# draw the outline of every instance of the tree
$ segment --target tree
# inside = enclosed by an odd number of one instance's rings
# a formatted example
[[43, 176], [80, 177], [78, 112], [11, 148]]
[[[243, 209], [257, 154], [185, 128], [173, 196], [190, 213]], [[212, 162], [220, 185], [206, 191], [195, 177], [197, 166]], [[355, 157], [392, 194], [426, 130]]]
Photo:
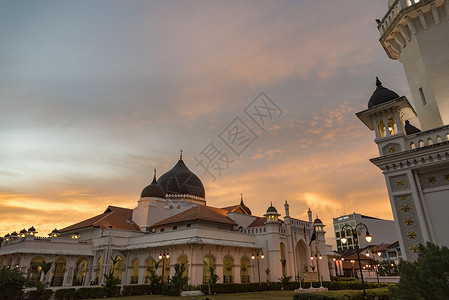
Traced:
[[418, 258], [415, 262], [401, 261], [399, 265], [399, 269], [400, 281], [396, 286], [391, 288], [394, 299], [449, 299], [449, 249], [446, 247], [440, 247], [429, 242], [425, 246], [421, 244], [419, 247]]
[[119, 285], [121, 281], [118, 277], [114, 277], [114, 271], [115, 265], [119, 262], [120, 258], [117, 256], [113, 257], [115, 258], [111, 258], [112, 260], [112, 264], [111, 269], [110, 269], [108, 274], [104, 274], [105, 279], [105, 283], [102, 285], [104, 288], [106, 292], [107, 297], [113, 297], [117, 295], [119, 291], [118, 285]]
[[23, 290], [24, 286], [30, 286], [32, 282], [25, 278], [23, 273], [15, 269], [11, 269], [5, 266], [0, 269], [0, 299], [5, 299], [12, 300], [21, 299], [23, 294]]
[[174, 266], [175, 274], [170, 280], [170, 294], [174, 296], [178, 296], [180, 295], [182, 290], [187, 283], [188, 281], [188, 277], [184, 276], [183, 275], [186, 269], [186, 265], [182, 264], [175, 264]]
[[162, 288], [163, 284], [162, 281], [162, 277], [161, 275], [157, 275], [157, 271], [159, 267], [161, 261], [159, 261], [154, 264], [154, 268], [148, 267], [147, 269], [150, 274], [150, 276], [148, 276], [148, 278], [150, 282], [150, 289], [152, 294], [159, 294], [162, 292]]

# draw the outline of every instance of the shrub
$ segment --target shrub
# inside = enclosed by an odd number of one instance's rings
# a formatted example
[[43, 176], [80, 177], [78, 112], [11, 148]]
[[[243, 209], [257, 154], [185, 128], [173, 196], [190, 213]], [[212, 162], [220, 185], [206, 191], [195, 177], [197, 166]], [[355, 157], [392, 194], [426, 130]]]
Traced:
[[21, 272], [15, 269], [11, 269], [4, 266], [0, 268], [0, 299], [8, 299], [10, 300], [21, 299], [23, 292], [23, 287], [26, 285], [30, 285], [32, 282], [25, 278]]
[[131, 285], [123, 286], [122, 294], [120, 295], [125, 296], [129, 296], [144, 295], [148, 295], [152, 294], [151, 287], [151, 285], [147, 284], [143, 284], [141, 285]]
[[49, 300], [53, 293], [53, 291], [49, 289], [48, 290], [49, 283], [36, 282], [36, 290], [29, 291], [27, 294], [27, 299], [32, 300]]
[[[295, 294], [293, 297], [294, 300], [316, 300], [320, 299], [328, 300], [332, 299], [333, 300], [356, 300], [363, 299], [363, 291], [359, 290], [343, 290], [339, 291], [335, 291], [321, 292], [311, 293]], [[388, 300], [390, 295], [388, 288], [375, 288], [377, 289], [366, 290], [367, 298], [368, 299]]]
[[184, 276], [183, 275], [186, 269], [186, 265], [182, 264], [175, 264], [174, 267], [175, 271], [175, 275], [170, 279], [170, 284], [169, 295], [176, 296], [180, 296], [181, 292], [185, 285], [186, 286], [188, 281], [188, 277]]
[[76, 291], [76, 298], [79, 299], [94, 299], [103, 298], [106, 296], [106, 292], [104, 288], [102, 287], [94, 287], [90, 288], [80, 288], [77, 290]]
[[400, 280], [398, 284], [391, 288], [393, 299], [449, 299], [449, 249], [446, 247], [440, 247], [429, 242], [425, 246], [421, 244], [419, 247], [418, 258], [415, 262], [400, 261], [399, 268]]
[[60, 289], [56, 290], [55, 294], [55, 298], [59, 300], [71, 300], [76, 299], [76, 289], [74, 288], [69, 288], [65, 289]]

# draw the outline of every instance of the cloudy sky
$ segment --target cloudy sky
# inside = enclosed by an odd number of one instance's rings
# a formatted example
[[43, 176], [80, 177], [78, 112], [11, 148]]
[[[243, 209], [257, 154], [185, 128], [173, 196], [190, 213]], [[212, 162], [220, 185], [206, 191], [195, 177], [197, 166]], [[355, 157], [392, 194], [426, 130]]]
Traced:
[[[392, 215], [382, 173], [367, 160], [378, 155], [373, 133], [356, 118], [355, 113], [366, 108], [368, 100], [375, 88], [375, 76], [399, 94], [410, 96], [401, 63], [388, 59], [380, 44], [375, 19], [382, 18], [387, 9], [387, 0], [215, 1], [98, 1], [2, 1], [0, 9], [0, 235], [34, 225], [42, 235], [100, 213], [110, 204], [133, 209], [143, 188], [151, 181], [154, 167], [160, 176], [177, 162], [180, 148], [184, 149], [184, 161], [204, 182], [208, 205], [221, 207], [237, 204], [242, 192], [246, 203], [256, 215], [262, 215], [272, 201], [283, 216], [283, 202], [290, 202], [291, 215], [304, 219], [309, 206], [332, 230], [332, 217], [354, 212], [390, 219]], [[278, 108], [260, 126], [244, 112], [246, 107], [252, 108], [260, 99], [252, 102], [263, 91]], [[223, 137], [235, 123], [236, 117], [256, 138], [235, 153]], [[215, 180], [196, 161], [204, 157], [208, 145], [214, 145], [231, 163], [220, 173], [212, 168]]]

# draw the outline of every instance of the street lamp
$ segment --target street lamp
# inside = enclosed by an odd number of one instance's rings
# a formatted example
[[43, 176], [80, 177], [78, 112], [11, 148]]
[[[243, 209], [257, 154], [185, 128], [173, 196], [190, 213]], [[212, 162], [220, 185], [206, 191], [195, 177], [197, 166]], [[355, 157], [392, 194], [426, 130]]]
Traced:
[[368, 243], [372, 241], [372, 236], [370, 236], [368, 228], [365, 224], [361, 223], [358, 223], [354, 229], [351, 225], [347, 224], [343, 224], [345, 225], [341, 228], [342, 230], [341, 241], [344, 245], [347, 241], [347, 239], [345, 235], [345, 228], [350, 229], [352, 234], [353, 239], [356, 247], [358, 262], [361, 275], [362, 285], [364, 293], [364, 297], [366, 300], [366, 292], [364, 282], [363, 273], [360, 258], [359, 252], [358, 233], [359, 230], [365, 229], [366, 233], [365, 238]]
[[257, 259], [258, 278], [260, 284], [260, 273], [259, 262], [259, 258], [264, 259], [264, 255], [262, 250], [256, 249], [253, 253], [251, 257], [253, 260], [256, 259]]
[[343, 264], [344, 258], [345, 257], [337, 256], [339, 257], [334, 257], [333, 260], [335, 262], [336, 270], [336, 274], [338, 275], [342, 275], [343, 271], [342, 262]]
[[315, 250], [314, 252], [312, 249], [311, 254], [311, 260], [313, 261], [314, 258], [316, 258], [317, 271], [319, 280], [320, 281], [320, 285], [322, 288], [322, 283], [320, 275], [319, 264], [319, 262], [322, 258], [322, 254], [321, 256], [320, 250], [319, 252], [316, 245]]
[[162, 273], [162, 283], [164, 283], [165, 264], [165, 259], [168, 259], [170, 256], [168, 250], [162, 250], [164, 251], [160, 252], [159, 259], [162, 260], [163, 264]]
[[352, 265], [353, 276], [356, 277], [355, 274], [355, 265], [354, 267], [355, 260], [351, 259], [353, 260], [350, 260], [350, 261]]

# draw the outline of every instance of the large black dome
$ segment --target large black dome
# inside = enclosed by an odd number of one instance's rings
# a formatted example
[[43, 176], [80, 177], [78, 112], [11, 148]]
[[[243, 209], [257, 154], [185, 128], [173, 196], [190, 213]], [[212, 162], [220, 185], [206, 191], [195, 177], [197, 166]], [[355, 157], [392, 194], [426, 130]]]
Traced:
[[393, 91], [390, 90], [382, 86], [382, 84], [378, 78], [376, 76], [376, 85], [377, 87], [370, 99], [368, 104], [368, 108], [371, 108], [378, 105], [389, 101], [394, 99], [399, 98], [399, 95]]
[[174, 167], [159, 178], [158, 183], [164, 190], [167, 195], [174, 194], [185, 194], [205, 198], [205, 190], [203, 185], [201, 181], [194, 173], [189, 170], [181, 158]]

